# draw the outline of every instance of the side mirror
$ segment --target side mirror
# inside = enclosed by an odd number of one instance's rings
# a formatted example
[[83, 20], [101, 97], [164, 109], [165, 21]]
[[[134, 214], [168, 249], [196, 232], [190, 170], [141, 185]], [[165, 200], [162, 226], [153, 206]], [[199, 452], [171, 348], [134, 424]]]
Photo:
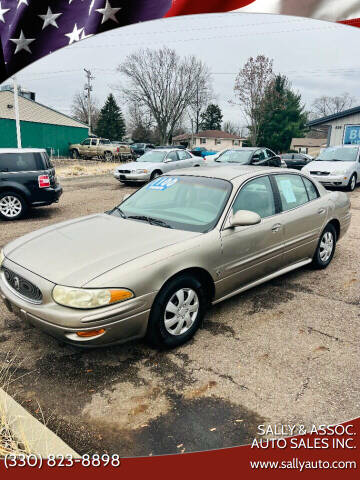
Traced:
[[124, 196], [122, 200], [123, 201], [124, 201], [130, 197], [131, 195], [132, 194], [128, 194], [124, 195]]
[[250, 211], [244, 210], [240, 210], [231, 216], [229, 223], [230, 228], [234, 228], [240, 226], [249, 226], [258, 224], [261, 222], [261, 218], [257, 213]]

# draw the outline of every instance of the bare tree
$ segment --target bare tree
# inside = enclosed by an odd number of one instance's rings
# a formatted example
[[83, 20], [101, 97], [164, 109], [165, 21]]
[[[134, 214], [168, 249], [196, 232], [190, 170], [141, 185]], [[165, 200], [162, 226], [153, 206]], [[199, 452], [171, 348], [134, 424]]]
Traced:
[[231, 134], [236, 135], [240, 137], [243, 137], [247, 128], [248, 127], [240, 126], [242, 125], [231, 121], [225, 121], [223, 125], [223, 131], [228, 133]]
[[250, 133], [250, 140], [252, 145], [256, 145], [258, 136], [260, 122], [262, 117], [263, 110], [262, 106], [266, 90], [274, 77], [273, 66], [273, 60], [263, 55], [258, 55], [256, 58], [250, 57], [237, 76], [235, 82], [234, 91], [240, 105], [248, 122]]
[[315, 99], [312, 106], [311, 116], [314, 118], [325, 117], [351, 108], [355, 103], [356, 99], [346, 92], [338, 96], [322, 96]]
[[212, 85], [212, 81], [210, 76], [210, 72], [207, 66], [203, 63], [203, 75], [199, 78], [198, 76], [195, 92], [194, 100], [189, 107], [188, 112], [192, 127], [193, 133], [198, 133], [201, 126], [201, 116], [204, 112], [211, 101], [213, 100], [214, 96]]
[[193, 56], [182, 58], [173, 50], [166, 47], [157, 50], [141, 50], [128, 56], [117, 70], [127, 78], [127, 84], [120, 88], [128, 102], [135, 104], [151, 112], [155, 120], [161, 143], [169, 143], [177, 126], [186, 110], [194, 104], [198, 85], [205, 81], [206, 73], [203, 63]]
[[[83, 92], [77, 92], [74, 96], [71, 108], [72, 116], [84, 124], [88, 124], [88, 104], [87, 95]], [[97, 124], [100, 112], [100, 108], [99, 108], [97, 99], [92, 97], [91, 106], [91, 121], [92, 129], [96, 129], [95, 128]]]

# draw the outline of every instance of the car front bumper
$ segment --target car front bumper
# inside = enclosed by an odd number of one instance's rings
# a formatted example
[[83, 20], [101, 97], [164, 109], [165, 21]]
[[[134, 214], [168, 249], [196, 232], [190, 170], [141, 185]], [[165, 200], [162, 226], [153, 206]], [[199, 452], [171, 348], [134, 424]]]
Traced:
[[345, 187], [348, 185], [350, 177], [349, 175], [328, 175], [324, 176], [320, 175], [312, 175], [308, 173], [312, 178], [316, 180], [324, 186], [337, 187]]
[[131, 173], [125, 174], [117, 172], [114, 172], [114, 177], [121, 182], [137, 182], [141, 183], [148, 182], [150, 179], [151, 173], [140, 173], [142, 174], [136, 173]]
[[[5, 259], [3, 266], [35, 285], [40, 289], [43, 295], [42, 304], [35, 304], [18, 294], [8, 283], [5, 277], [3, 268], [0, 269], [0, 297], [9, 311], [16, 315], [23, 323], [36, 327], [48, 334], [64, 342], [84, 348], [112, 345], [143, 337], [146, 333], [148, 320], [151, 307], [157, 292], [153, 292], [118, 304], [97, 309], [81, 310], [62, 306], [54, 302], [52, 298], [52, 291], [55, 285], [47, 280], [23, 268], [7, 259]], [[102, 329], [106, 331], [100, 335], [93, 337], [79, 337], [76, 332], [87, 332]]]

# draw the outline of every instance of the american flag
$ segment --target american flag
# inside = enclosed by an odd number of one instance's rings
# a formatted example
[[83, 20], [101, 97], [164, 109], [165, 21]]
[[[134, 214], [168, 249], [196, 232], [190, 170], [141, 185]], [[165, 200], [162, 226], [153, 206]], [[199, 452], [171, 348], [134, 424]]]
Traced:
[[236, 10], [247, 12], [292, 14], [327, 20], [340, 21], [356, 26], [360, 26], [360, 0], [0, 0], [0, 83], [26, 66], [54, 51], [98, 33], [122, 26], [168, 16], [202, 13], [221, 12]]

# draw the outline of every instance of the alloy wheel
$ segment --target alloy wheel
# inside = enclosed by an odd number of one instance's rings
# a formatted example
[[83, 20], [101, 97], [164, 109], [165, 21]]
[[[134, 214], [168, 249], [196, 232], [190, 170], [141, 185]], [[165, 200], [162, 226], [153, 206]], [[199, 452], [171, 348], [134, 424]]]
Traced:
[[16, 217], [21, 213], [22, 209], [22, 204], [20, 200], [16, 197], [11, 195], [7, 195], [0, 199], [0, 212], [4, 217], [8, 218], [12, 218]]
[[320, 245], [320, 259], [325, 263], [328, 261], [332, 254], [334, 247], [334, 238], [332, 232], [328, 231], [326, 232], [325, 232], [321, 240]]
[[168, 333], [172, 335], [181, 335], [187, 332], [193, 325], [198, 315], [200, 306], [198, 295], [193, 289], [187, 288], [182, 288], [173, 294], [167, 304], [165, 309], [164, 320], [165, 327]]

